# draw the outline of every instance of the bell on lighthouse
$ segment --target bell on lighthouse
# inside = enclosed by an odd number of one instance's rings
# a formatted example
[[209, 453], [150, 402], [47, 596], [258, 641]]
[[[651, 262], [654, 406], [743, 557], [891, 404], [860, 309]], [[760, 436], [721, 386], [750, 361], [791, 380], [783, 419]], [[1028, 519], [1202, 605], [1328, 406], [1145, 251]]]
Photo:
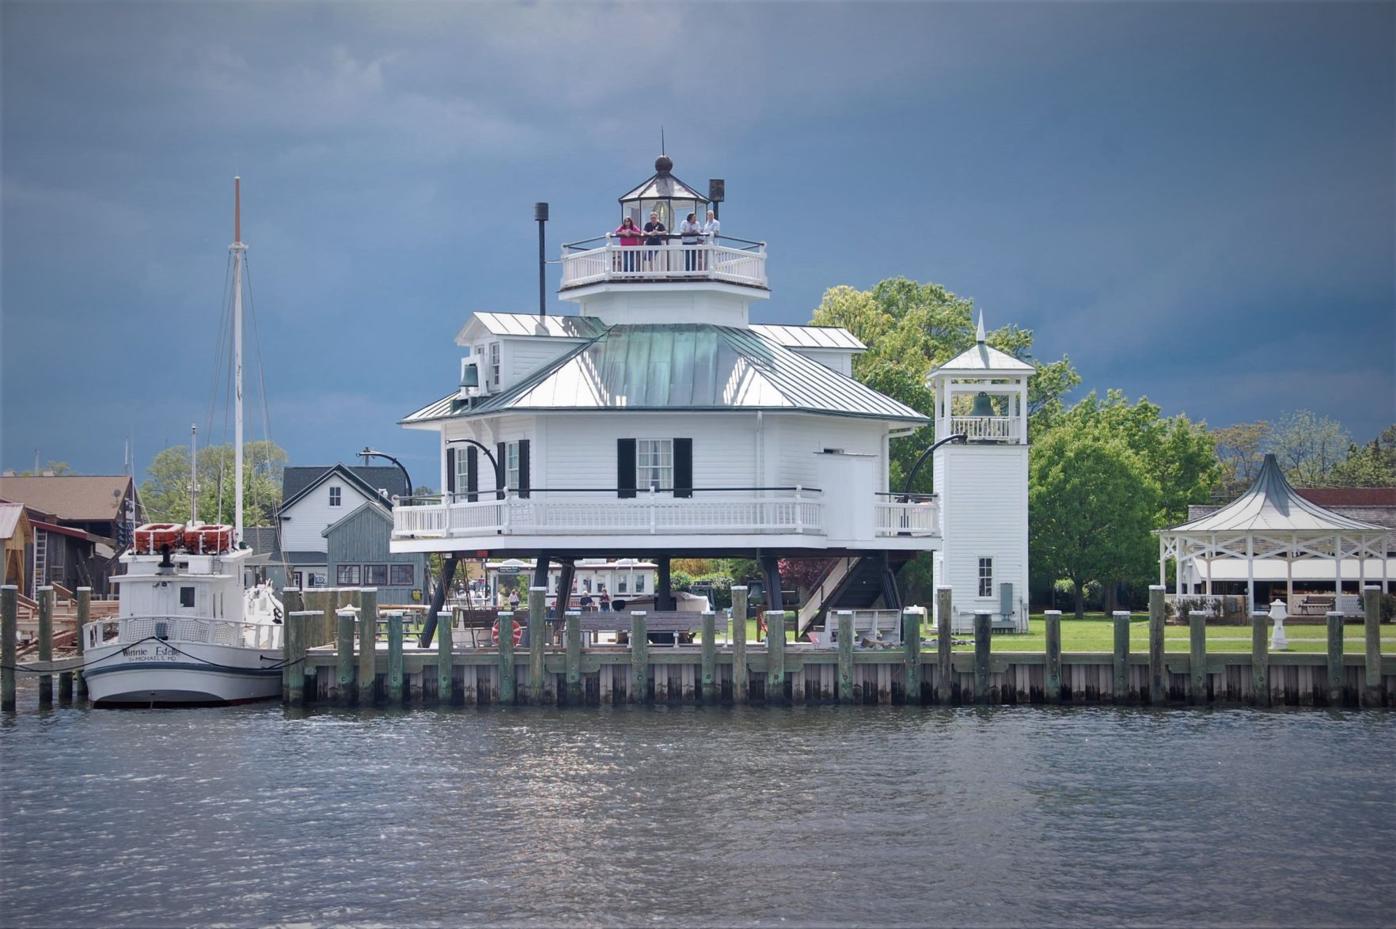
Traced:
[[976, 395], [974, 399], [970, 415], [974, 417], [991, 417], [996, 415], [991, 399], [986, 391], [979, 391]]

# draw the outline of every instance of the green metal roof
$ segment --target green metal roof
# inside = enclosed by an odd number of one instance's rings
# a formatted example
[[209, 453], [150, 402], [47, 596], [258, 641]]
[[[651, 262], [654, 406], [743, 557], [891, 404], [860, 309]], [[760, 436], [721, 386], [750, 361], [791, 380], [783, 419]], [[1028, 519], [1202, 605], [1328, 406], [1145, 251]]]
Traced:
[[928, 422], [927, 418], [913, 409], [797, 353], [758, 330], [699, 324], [614, 326], [505, 391], [476, 402], [473, 408], [456, 407], [455, 392], [405, 417], [402, 424], [503, 413], [558, 410], [757, 411], [809, 412], [889, 421]]

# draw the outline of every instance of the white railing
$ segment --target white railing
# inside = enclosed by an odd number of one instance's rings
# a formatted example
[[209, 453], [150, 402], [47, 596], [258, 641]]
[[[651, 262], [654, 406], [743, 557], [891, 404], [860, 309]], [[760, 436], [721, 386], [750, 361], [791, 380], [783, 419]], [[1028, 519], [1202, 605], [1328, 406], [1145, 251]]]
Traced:
[[498, 535], [641, 534], [823, 534], [822, 507], [817, 491], [805, 490], [766, 496], [698, 495], [688, 498], [642, 491], [634, 498], [609, 498], [599, 495], [551, 495], [537, 491], [527, 499], [511, 494], [504, 500], [491, 499], [410, 506], [401, 504], [394, 508], [393, 538], [448, 538]]
[[107, 645], [127, 645], [153, 637], [175, 643], [209, 644], [273, 650], [282, 648], [282, 625], [257, 623], [219, 619], [172, 616], [136, 616], [92, 621], [84, 626], [85, 647], [89, 649]]
[[953, 416], [951, 420], [951, 434], [965, 434], [970, 440], [979, 439], [1011, 441], [1019, 439], [1019, 421], [1017, 417], [1005, 416]]
[[939, 534], [939, 518], [938, 501], [931, 499], [905, 502], [884, 500], [875, 503], [875, 528], [878, 536], [930, 536]]
[[767, 286], [765, 244], [741, 247], [710, 243], [624, 246], [612, 242], [595, 248], [564, 252], [561, 287], [568, 288], [609, 281], [682, 280], [714, 280], [763, 287]]

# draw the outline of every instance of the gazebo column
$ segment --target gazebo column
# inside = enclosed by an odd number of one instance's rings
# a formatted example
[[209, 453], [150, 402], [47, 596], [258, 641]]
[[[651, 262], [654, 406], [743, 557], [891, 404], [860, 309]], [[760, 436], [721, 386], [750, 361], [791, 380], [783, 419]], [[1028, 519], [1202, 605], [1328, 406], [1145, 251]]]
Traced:
[[1164, 586], [1166, 582], [1166, 573], [1165, 569], [1166, 557], [1164, 536], [1161, 532], [1159, 535], [1159, 550], [1158, 554], [1159, 576], [1159, 586]]
[[1297, 542], [1297, 535], [1292, 535], [1290, 548], [1286, 554], [1287, 588], [1286, 586], [1287, 594], [1286, 607], [1288, 608], [1292, 602], [1294, 594], [1293, 579], [1293, 561], [1296, 556]]
[[1338, 601], [1342, 593], [1342, 554], [1341, 535], [1335, 535], [1335, 597], [1334, 610], [1340, 609]]
[[1254, 580], [1254, 534], [1247, 533], [1247, 593], [1248, 601], [1246, 610], [1248, 616], [1254, 612], [1255, 597]]

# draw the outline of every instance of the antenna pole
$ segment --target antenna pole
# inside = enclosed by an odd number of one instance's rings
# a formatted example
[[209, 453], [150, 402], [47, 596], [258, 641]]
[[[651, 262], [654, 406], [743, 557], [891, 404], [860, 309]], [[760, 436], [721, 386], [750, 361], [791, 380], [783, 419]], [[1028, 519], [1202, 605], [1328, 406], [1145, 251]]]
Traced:
[[244, 491], [243, 468], [244, 460], [243, 362], [242, 291], [243, 266], [246, 247], [241, 241], [240, 228], [240, 178], [235, 178], [235, 239], [230, 248], [234, 263], [233, 274], [233, 295], [235, 424], [234, 443], [235, 462], [234, 473], [235, 486], [234, 501], [234, 545], [241, 543], [243, 536], [243, 495]]
[[549, 205], [545, 202], [536, 202], [534, 206], [534, 213], [538, 226], [538, 261], [539, 313], [540, 317], [547, 315], [546, 304], [546, 269], [545, 246], [545, 226], [549, 216]]
[[198, 495], [199, 491], [197, 469], [197, 424], [192, 424], [191, 429], [191, 474], [190, 501], [191, 509], [190, 524], [196, 524], [198, 520]]

